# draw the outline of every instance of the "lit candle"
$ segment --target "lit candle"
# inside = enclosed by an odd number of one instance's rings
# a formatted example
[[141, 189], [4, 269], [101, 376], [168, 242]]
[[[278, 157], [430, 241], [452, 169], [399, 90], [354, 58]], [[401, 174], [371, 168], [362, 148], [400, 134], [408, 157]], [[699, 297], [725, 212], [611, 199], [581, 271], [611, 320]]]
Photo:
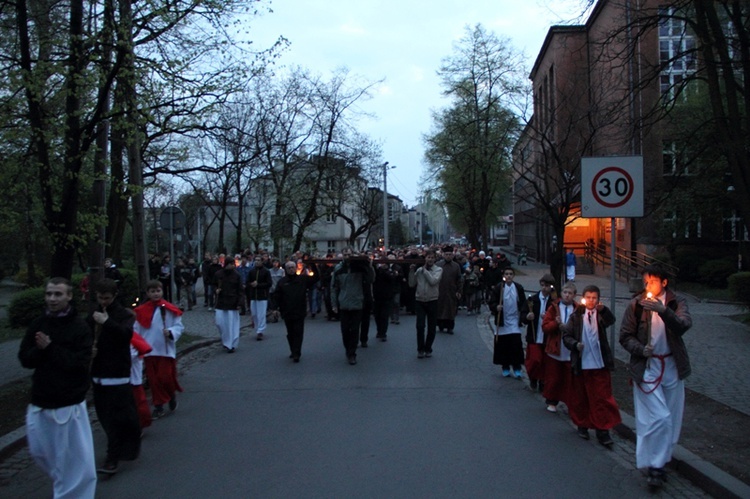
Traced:
[[650, 292], [648, 292], [646, 296], [648, 300], [649, 299], [653, 299], [653, 294]]
[[585, 298], [581, 298], [580, 303], [582, 303], [580, 304], [584, 306], [586, 305], [586, 301]]

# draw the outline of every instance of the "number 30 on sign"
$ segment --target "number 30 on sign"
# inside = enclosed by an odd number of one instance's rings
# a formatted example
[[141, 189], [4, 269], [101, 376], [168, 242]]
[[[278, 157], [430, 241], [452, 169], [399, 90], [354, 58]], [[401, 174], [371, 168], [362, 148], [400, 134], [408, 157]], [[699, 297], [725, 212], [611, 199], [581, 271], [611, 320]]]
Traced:
[[581, 186], [582, 216], [587, 218], [634, 217], [643, 217], [643, 163], [641, 155], [633, 157], [612, 157], [582, 158], [581, 165]]

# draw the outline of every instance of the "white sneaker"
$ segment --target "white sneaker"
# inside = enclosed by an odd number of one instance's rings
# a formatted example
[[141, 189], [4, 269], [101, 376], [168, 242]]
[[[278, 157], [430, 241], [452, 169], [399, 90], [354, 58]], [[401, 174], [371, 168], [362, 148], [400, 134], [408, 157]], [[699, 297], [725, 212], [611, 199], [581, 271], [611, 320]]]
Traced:
[[546, 409], [548, 412], [555, 413], [557, 412], [557, 407], [554, 405], [548, 404], [550, 405], [547, 405]]

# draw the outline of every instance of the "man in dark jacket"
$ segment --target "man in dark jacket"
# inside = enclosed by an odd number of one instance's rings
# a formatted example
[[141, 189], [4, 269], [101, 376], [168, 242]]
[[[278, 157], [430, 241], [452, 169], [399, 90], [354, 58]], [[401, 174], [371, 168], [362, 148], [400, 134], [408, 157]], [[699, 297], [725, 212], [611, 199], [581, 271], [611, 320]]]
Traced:
[[373, 309], [377, 332], [375, 337], [383, 341], [387, 341], [387, 332], [394, 292], [394, 281], [399, 287], [401, 282], [396, 282], [399, 276], [391, 264], [377, 264], [375, 271], [375, 279], [373, 285]]
[[313, 286], [315, 277], [304, 273], [297, 275], [296, 262], [288, 261], [284, 264], [285, 274], [278, 283], [274, 292], [274, 299], [278, 305], [280, 313], [285, 323], [290, 351], [290, 357], [296, 363], [300, 361], [304, 332], [304, 322], [307, 310], [307, 301], [306, 296], [308, 289]]
[[684, 380], [691, 372], [689, 357], [682, 336], [692, 327], [692, 319], [685, 299], [668, 289], [668, 274], [658, 265], [645, 267], [643, 274], [644, 292], [634, 298], [625, 312], [618, 341], [631, 355], [628, 369], [633, 380], [637, 438], [636, 449], [636, 463], [638, 468], [648, 468], [648, 484], [652, 487], [661, 487], [664, 479], [664, 465], [671, 460], [674, 447], [678, 441], [681, 427], [685, 401]]
[[239, 312], [244, 295], [239, 274], [235, 269], [234, 259], [226, 259], [225, 267], [216, 273], [215, 277], [216, 287], [216, 299], [215, 322], [220, 332], [223, 346], [228, 353], [233, 353], [238, 346], [240, 333], [240, 319]]
[[262, 259], [260, 255], [254, 256], [254, 265], [249, 272], [246, 278], [246, 293], [249, 298], [250, 302], [251, 317], [257, 333], [256, 337], [259, 341], [263, 339], [266, 328], [266, 317], [268, 304], [269, 292], [272, 285], [272, 281], [270, 272], [262, 263]]
[[21, 343], [18, 356], [24, 368], [35, 369], [32, 377], [31, 400], [26, 417], [29, 452], [39, 467], [52, 478], [55, 498], [66, 494], [70, 497], [93, 498], [95, 494], [96, 480], [93, 440], [85, 399], [89, 384], [89, 371], [93, 338], [93, 333], [83, 319], [78, 317], [72, 305], [72, 286], [67, 279], [57, 277], [49, 280], [45, 288], [46, 313], [29, 326]]
[[588, 440], [589, 436], [588, 428], [594, 428], [599, 442], [606, 447], [610, 448], [614, 445], [608, 431], [621, 423], [620, 413], [612, 392], [611, 372], [614, 368], [614, 357], [606, 336], [606, 328], [615, 323], [615, 317], [611, 310], [600, 303], [600, 291], [597, 286], [589, 285], [583, 289], [581, 306], [575, 311], [566, 324], [560, 325], [564, 344], [571, 353], [571, 365], [574, 375], [571, 382], [568, 407], [571, 420], [577, 425], [579, 437]]
[[371, 288], [374, 277], [374, 271], [369, 259], [363, 258], [353, 259], [353, 251], [348, 248], [343, 251], [343, 260], [337, 264], [332, 275], [331, 285], [332, 291], [332, 305], [334, 313], [340, 313], [342, 338], [345, 348], [347, 359], [350, 365], [356, 365], [356, 354], [365, 301], [371, 292]]
[[106, 278], [96, 284], [96, 293], [98, 308], [88, 316], [87, 322], [94, 331], [91, 372], [95, 408], [100, 422], [107, 436], [107, 451], [104, 465], [97, 470], [101, 473], [112, 474], [117, 473], [119, 460], [132, 460], [138, 457], [140, 449], [140, 425], [130, 380], [131, 360], [130, 343], [132, 338], [135, 315], [132, 311], [121, 306], [117, 300], [117, 285], [115, 281]]

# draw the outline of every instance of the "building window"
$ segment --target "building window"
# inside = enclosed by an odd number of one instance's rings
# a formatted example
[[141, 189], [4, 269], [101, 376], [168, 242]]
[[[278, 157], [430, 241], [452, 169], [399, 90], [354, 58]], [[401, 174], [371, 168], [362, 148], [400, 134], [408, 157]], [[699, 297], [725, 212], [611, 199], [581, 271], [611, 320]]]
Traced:
[[335, 223], [337, 219], [336, 214], [332, 211], [328, 211], [326, 214], [325, 221], [328, 223]]
[[336, 241], [334, 240], [328, 240], [327, 243], [327, 252], [332, 253], [336, 251]]
[[696, 71], [696, 47], [695, 38], [688, 33], [685, 20], [674, 7], [659, 7], [659, 55], [661, 68], [660, 83], [661, 94], [670, 100], [681, 93], [687, 77]]
[[688, 169], [684, 164], [681, 153], [677, 150], [677, 144], [673, 141], [665, 141], [663, 145], [663, 176], [685, 175], [689, 175], [690, 173]]

